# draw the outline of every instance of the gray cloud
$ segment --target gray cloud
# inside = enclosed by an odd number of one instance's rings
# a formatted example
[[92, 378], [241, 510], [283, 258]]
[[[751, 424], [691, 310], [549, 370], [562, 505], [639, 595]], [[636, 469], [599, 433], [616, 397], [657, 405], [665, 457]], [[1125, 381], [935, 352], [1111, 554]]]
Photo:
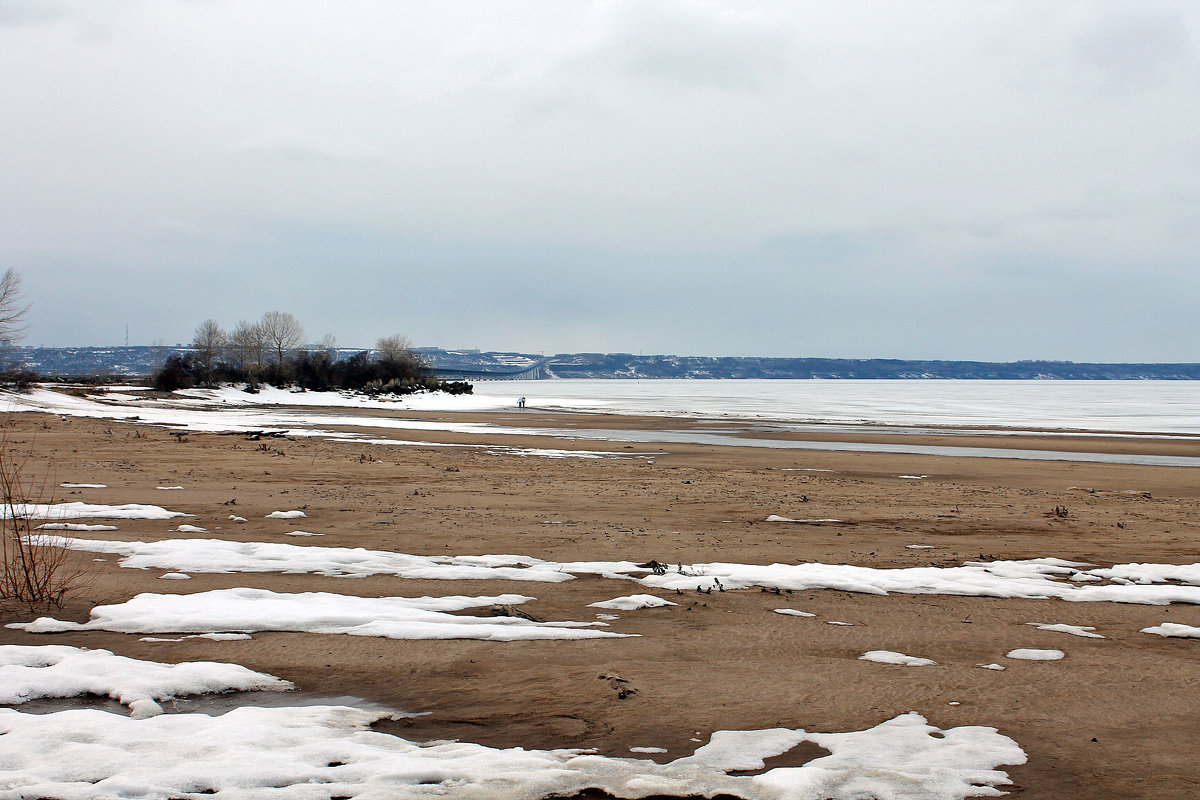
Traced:
[[1167, 9], [1159, 11], [1152, 5], [1136, 11], [1133, 7], [1123, 6], [1112, 16], [1094, 23], [1081, 33], [1075, 45], [1075, 50], [1082, 61], [1099, 72], [1110, 86], [1123, 91], [1131, 91], [1148, 88], [1174, 78], [1190, 76], [1194, 86], [1196, 64], [1193, 40], [1196, 31], [1189, 30], [1190, 20], [1183, 14]]
[[0, 258], [23, 272], [33, 311], [29, 341], [62, 344], [119, 342], [128, 321], [134, 341], [183, 340], [208, 316], [229, 324], [279, 307], [352, 346], [398, 330], [419, 343], [555, 351], [582, 349], [726, 354], [1181, 360], [1200, 349], [1186, 300], [1199, 292], [1200, 107], [1194, 101], [1199, 10], [1191, 4], [848, 2], [806, 4], [674, 2], [372, 3], [184, 1], [34, 5], [0, 1], [0, 222]]
[[769, 15], [729, 6], [715, 8], [694, 3], [682, 4], [668, 2], [620, 7], [608, 22], [605, 41], [593, 56], [600, 65], [609, 65], [635, 78], [686, 88], [713, 88], [731, 91], [755, 89], [784, 75], [792, 58], [795, 42], [789, 32], [774, 25]]
[[68, 17], [73, 13], [75, 5], [67, 0], [0, 0], [0, 26], [38, 25], [57, 21]]

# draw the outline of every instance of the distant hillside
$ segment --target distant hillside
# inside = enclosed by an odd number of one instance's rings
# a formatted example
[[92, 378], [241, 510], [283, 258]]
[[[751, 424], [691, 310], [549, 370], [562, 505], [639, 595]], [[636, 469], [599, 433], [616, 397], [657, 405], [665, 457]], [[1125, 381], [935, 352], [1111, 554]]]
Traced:
[[[1117, 364], [1046, 361], [991, 362], [927, 360], [722, 357], [580, 353], [547, 356], [521, 353], [415, 348], [439, 375], [474, 380], [517, 378], [648, 378], [887, 379], [912, 378], [993, 379], [1149, 379], [1200, 380], [1200, 363], [1164, 364], [1143, 363]], [[132, 346], [59, 348], [21, 347], [10, 349], [8, 358], [44, 375], [130, 377], [147, 375], [169, 355], [188, 350], [183, 346], [164, 347]], [[337, 353], [343, 357], [362, 350], [354, 348], [340, 348]]]

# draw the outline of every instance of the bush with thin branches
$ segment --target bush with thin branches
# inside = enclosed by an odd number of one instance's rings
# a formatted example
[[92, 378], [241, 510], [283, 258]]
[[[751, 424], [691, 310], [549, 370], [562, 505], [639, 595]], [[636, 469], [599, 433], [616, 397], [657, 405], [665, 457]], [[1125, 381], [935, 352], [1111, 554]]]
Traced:
[[18, 603], [31, 609], [41, 606], [61, 606], [66, 596], [84, 583], [85, 572], [62, 539], [36, 531], [36, 507], [45, 505], [50, 496], [46, 480], [39, 481], [27, 477], [26, 461], [15, 456], [6, 432], [0, 440], [0, 556], [0, 601]]

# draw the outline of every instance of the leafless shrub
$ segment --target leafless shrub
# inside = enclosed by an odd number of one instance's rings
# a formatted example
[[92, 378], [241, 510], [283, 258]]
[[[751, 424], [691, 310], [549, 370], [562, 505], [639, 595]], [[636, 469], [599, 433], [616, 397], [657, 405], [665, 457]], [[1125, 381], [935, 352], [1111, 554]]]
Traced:
[[18, 603], [32, 609], [38, 606], [61, 606], [65, 597], [84, 583], [86, 577], [85, 570], [71, 556], [71, 551], [60, 538], [36, 531], [36, 514], [32, 506], [50, 502], [48, 482], [27, 477], [27, 461], [15, 456], [8, 439], [5, 435], [0, 441], [0, 556], [0, 601]]

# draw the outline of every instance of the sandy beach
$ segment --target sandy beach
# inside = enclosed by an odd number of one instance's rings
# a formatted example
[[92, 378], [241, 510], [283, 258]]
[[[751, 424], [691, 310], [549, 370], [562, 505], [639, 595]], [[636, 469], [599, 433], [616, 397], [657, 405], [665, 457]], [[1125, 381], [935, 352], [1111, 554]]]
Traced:
[[[118, 520], [115, 531], [73, 533], [80, 538], [131, 541], [193, 538], [357, 548], [432, 556], [510, 554], [555, 562], [628, 561], [668, 565], [825, 563], [887, 569], [1054, 557], [1102, 567], [1130, 563], [1194, 564], [1200, 542], [1200, 484], [1192, 467], [808, 450], [710, 444], [574, 440], [546, 436], [405, 430], [403, 446], [317, 437], [249, 437], [243, 433], [174, 433], [162, 427], [34, 413], [6, 414], [8, 442], [60, 502], [155, 504], [192, 515], [184, 520]], [[989, 725], [1018, 742], [1029, 763], [1007, 767], [1013, 793], [1029, 798], [1192, 798], [1200, 791], [1200, 643], [1140, 632], [1165, 622], [1200, 625], [1198, 606], [756, 587], [726, 591], [650, 590], [676, 605], [612, 612], [609, 630], [637, 637], [560, 641], [409, 640], [291, 632], [259, 632], [243, 641], [143, 641], [135, 634], [95, 631], [36, 634], [0, 627], [0, 644], [69, 644], [159, 661], [231, 661], [293, 681], [303, 695], [353, 698], [424, 715], [380, 724], [380, 728], [416, 740], [457, 739], [498, 747], [585, 748], [620, 757], [636, 746], [664, 747], [660, 762], [687, 755], [714, 730], [786, 727], [831, 732], [863, 729], [914, 710], [937, 726]], [[121, 603], [141, 592], [195, 592], [250, 586], [281, 592], [332, 592], [366, 597], [523, 594], [537, 597], [519, 608], [539, 621], [596, 619], [593, 603], [648, 590], [641, 585], [586, 574], [558, 582], [193, 572], [189, 581], [160, 580], [166, 570], [121, 568], [117, 555], [76, 552], [91, 572], [88, 586], [50, 616], [83, 622], [95, 605]], [[877, 432], [771, 432], [771, 438], [1198, 456], [1200, 444], [1187, 438]], [[711, 423], [660, 418], [557, 413], [531, 408], [521, 413], [405, 413], [413, 419], [570, 429], [673, 430], [712, 427]], [[935, 666], [910, 667], [860, 660], [875, 649], [934, 659]], [[1015, 648], [1061, 649], [1066, 657], [1048, 663], [1005, 658]], [[1028, 623], [1087, 625], [1104, 639], [1038, 629]], [[520, 454], [515, 448], [605, 452], [597, 458]], [[821, 753], [800, 747], [769, 766], [801, 763]], [[0, 622], [27, 622], [37, 615], [9, 607]], [[279, 510], [302, 510], [304, 518], [268, 519]], [[176, 532], [182, 522], [207, 529], [204, 533]]]

